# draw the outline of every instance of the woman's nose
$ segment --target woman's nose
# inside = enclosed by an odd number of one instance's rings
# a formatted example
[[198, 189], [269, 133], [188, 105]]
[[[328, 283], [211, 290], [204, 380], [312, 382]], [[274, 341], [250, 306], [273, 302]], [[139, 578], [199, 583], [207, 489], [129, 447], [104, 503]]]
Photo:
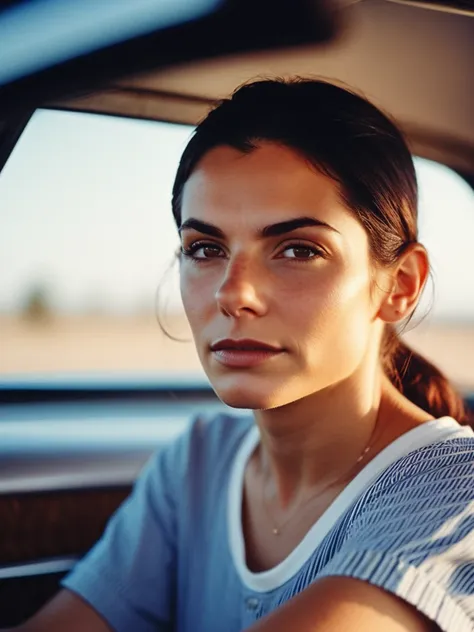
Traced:
[[264, 298], [265, 290], [265, 282], [261, 273], [253, 266], [249, 262], [237, 261], [229, 261], [224, 278], [216, 293], [216, 300], [221, 311], [225, 315], [237, 318], [246, 313], [261, 316], [265, 314], [266, 310], [266, 302]]

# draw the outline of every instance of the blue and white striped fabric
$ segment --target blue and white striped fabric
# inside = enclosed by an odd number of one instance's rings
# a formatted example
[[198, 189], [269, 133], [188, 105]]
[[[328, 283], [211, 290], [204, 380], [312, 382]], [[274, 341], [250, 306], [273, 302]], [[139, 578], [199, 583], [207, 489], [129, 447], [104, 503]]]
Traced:
[[361, 578], [403, 598], [431, 618], [444, 632], [474, 632], [474, 432], [449, 418], [430, 421], [406, 433], [381, 452], [353, 479], [287, 558], [269, 571], [254, 573], [246, 565], [241, 523], [242, 484], [245, 466], [260, 437], [251, 419], [220, 415], [210, 420], [197, 418], [181, 438], [160, 451], [146, 466], [131, 495], [111, 520], [103, 538], [63, 582], [64, 586], [78, 593], [96, 609], [117, 632], [236, 632], [244, 630], [318, 579], [334, 575]]

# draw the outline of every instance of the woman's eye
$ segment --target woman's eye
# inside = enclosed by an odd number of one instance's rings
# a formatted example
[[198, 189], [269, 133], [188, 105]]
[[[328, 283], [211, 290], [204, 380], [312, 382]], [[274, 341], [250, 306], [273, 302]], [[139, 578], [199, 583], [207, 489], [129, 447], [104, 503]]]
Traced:
[[305, 260], [314, 258], [322, 255], [322, 252], [318, 248], [302, 245], [290, 245], [285, 248], [282, 252], [282, 258]]
[[222, 249], [216, 246], [211, 246], [202, 246], [195, 251], [195, 257], [197, 253], [201, 253], [198, 258], [214, 258], [222, 256]]
[[195, 244], [187, 248], [182, 247], [182, 253], [186, 256], [196, 260], [201, 260], [219, 258], [223, 257], [224, 255], [222, 248], [216, 245], [212, 244]]

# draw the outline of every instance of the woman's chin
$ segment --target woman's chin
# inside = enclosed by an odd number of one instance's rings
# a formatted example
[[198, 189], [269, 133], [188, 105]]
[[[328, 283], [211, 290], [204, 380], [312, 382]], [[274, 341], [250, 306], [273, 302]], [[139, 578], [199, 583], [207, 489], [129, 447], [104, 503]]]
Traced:
[[216, 394], [223, 403], [230, 407], [237, 409], [258, 410], [268, 409], [274, 407], [264, 398], [259, 394], [248, 394], [240, 392], [231, 392], [216, 390]]
[[217, 395], [222, 402], [230, 407], [238, 409], [265, 410], [275, 408], [283, 405], [289, 401], [283, 401], [281, 388], [275, 388], [275, 385], [265, 384], [263, 380], [253, 379], [220, 379], [211, 380], [212, 385]]

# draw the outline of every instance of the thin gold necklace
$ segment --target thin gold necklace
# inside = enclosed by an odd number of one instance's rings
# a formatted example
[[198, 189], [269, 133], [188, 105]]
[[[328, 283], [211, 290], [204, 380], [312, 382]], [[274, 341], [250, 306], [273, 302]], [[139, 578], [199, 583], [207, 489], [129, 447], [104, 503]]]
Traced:
[[377, 420], [373, 429], [368, 443], [352, 467], [342, 475], [311, 496], [299, 507], [296, 508], [284, 522], [278, 525], [274, 519], [267, 501], [265, 497], [265, 481], [262, 482], [261, 489], [261, 499], [265, 510], [273, 526], [272, 529], [272, 534], [278, 536], [286, 526], [286, 525], [290, 523], [297, 513], [307, 506], [313, 500], [317, 497], [322, 495], [326, 491], [349, 475], [352, 471], [364, 458], [369, 451], [373, 446], [373, 440], [375, 437], [375, 431], [378, 425]]

